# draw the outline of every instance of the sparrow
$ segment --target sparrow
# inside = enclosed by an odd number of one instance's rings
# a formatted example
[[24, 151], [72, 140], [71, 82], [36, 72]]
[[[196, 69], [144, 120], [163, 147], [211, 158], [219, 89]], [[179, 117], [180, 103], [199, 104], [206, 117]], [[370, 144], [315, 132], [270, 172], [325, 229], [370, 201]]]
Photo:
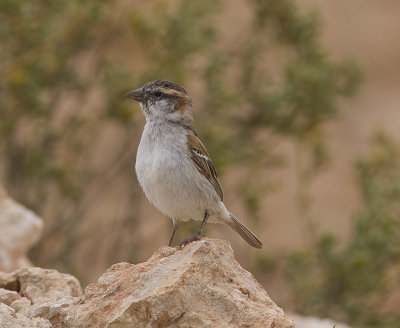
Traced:
[[226, 224], [235, 230], [247, 243], [256, 248], [262, 248], [262, 243], [242, 222], [226, 209], [223, 200], [223, 191], [217, 176], [216, 170], [204, 145], [201, 141], [192, 125], [193, 121], [192, 112], [192, 99], [184, 88], [177, 83], [165, 80], [155, 80], [147, 83], [142, 87], [125, 94], [139, 103], [146, 121], [137, 152], [135, 168], [138, 180], [149, 201], [164, 214], [172, 219], [173, 227], [168, 246], [172, 246], [175, 234], [180, 222], [192, 219], [202, 221], [199, 231], [191, 238], [185, 240], [181, 243], [181, 247], [195, 240], [200, 240], [203, 236], [203, 231], [207, 221]]

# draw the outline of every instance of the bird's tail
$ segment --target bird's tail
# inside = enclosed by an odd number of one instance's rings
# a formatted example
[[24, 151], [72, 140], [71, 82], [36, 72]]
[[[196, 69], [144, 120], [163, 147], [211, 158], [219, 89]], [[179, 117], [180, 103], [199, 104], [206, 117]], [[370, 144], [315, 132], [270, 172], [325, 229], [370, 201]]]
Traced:
[[234, 214], [229, 213], [229, 220], [224, 221], [243, 238], [247, 243], [253, 247], [258, 248], [262, 248], [262, 243], [245, 225], [237, 218], [233, 215]]

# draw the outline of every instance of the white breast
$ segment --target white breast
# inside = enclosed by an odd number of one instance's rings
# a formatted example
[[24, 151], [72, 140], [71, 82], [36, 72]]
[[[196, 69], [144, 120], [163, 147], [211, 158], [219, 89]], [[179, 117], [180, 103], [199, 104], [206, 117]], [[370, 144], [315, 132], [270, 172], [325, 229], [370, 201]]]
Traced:
[[135, 167], [138, 179], [148, 199], [161, 211], [169, 217], [184, 220], [193, 219], [202, 221], [205, 211], [218, 212], [221, 203], [212, 186], [196, 169], [192, 163], [187, 148], [186, 130], [183, 127], [174, 125], [169, 126], [153, 124], [149, 121], [144, 129], [138, 150]]

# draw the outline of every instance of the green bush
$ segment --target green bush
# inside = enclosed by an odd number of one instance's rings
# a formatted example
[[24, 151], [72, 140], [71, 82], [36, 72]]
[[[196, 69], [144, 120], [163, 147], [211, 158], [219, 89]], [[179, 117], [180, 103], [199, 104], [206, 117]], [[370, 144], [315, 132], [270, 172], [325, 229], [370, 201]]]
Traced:
[[298, 312], [311, 315], [332, 317], [350, 324], [355, 327], [400, 327], [400, 317], [395, 298], [400, 291], [400, 205], [400, 165], [398, 147], [386, 136], [379, 134], [375, 139], [371, 153], [356, 164], [360, 190], [363, 200], [363, 208], [354, 216], [352, 231], [346, 246], [339, 246], [334, 236], [330, 234], [323, 235], [306, 249], [292, 254], [287, 269], [287, 280], [293, 289], [293, 304]]

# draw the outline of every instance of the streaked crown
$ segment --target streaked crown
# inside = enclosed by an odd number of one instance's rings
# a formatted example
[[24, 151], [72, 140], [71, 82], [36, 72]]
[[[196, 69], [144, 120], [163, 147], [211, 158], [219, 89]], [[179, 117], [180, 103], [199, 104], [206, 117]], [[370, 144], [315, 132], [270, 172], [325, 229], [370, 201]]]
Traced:
[[177, 83], [165, 80], [155, 80], [147, 83], [141, 88], [131, 91], [125, 95], [139, 102], [143, 111], [147, 119], [163, 118], [167, 120], [176, 122], [179, 121], [187, 126], [192, 120], [191, 112], [192, 102], [191, 98], [185, 89]]

